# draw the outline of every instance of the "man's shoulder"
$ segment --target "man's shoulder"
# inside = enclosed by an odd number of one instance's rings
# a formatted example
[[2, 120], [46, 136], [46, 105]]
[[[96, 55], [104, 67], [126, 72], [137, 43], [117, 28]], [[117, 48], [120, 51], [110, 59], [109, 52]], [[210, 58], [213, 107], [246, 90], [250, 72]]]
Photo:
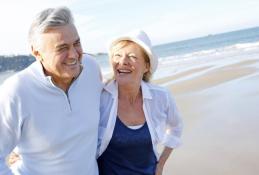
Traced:
[[24, 79], [27, 79], [25, 78], [27, 77], [23, 76], [24, 72], [24, 70], [17, 72], [12, 75], [5, 80], [2, 85], [3, 86], [16, 86], [22, 83]]
[[9, 91], [9, 92], [13, 91], [17, 92], [17, 91], [22, 89], [26, 89], [26, 88], [28, 84], [28, 80], [29, 82], [32, 78], [28, 73], [28, 68], [25, 69], [15, 73], [11, 76], [6, 79], [2, 84], [1, 87], [1, 91], [5, 91], [5, 92]]

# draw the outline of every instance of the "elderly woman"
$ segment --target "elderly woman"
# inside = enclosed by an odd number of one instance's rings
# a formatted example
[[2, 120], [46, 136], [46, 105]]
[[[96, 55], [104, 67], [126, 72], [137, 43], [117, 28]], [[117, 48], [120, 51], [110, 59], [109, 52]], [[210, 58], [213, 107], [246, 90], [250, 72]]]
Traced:
[[[150, 40], [144, 31], [139, 31], [129, 35], [117, 38], [111, 44], [109, 50], [109, 56], [113, 68], [114, 78], [104, 88], [101, 99], [101, 113], [99, 137], [98, 163], [100, 175], [161, 175], [166, 161], [174, 148], [180, 146], [180, 139], [182, 128], [182, 123], [175, 102], [169, 92], [165, 89], [149, 83], [151, 76], [157, 68], [158, 60], [153, 52]], [[157, 149], [158, 144], [161, 144], [165, 147], [159, 156]]]

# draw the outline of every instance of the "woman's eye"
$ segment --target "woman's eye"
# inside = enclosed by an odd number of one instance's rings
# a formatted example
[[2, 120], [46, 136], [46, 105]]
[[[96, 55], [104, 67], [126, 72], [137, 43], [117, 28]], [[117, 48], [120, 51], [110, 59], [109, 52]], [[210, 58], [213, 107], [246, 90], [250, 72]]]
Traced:
[[133, 55], [129, 55], [129, 58], [132, 59], [137, 59], [137, 57]]
[[114, 54], [114, 57], [121, 57], [121, 55], [119, 54]]

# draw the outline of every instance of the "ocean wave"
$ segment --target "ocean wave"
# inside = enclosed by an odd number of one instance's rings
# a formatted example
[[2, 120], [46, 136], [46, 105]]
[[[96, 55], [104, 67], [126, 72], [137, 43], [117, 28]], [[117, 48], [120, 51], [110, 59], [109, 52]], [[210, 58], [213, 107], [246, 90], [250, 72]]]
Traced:
[[165, 75], [166, 74], [170, 74], [183, 71], [184, 69], [188, 69], [192, 67], [195, 67], [204, 66], [204, 65], [217, 67], [228, 63], [229, 62], [237, 62], [242, 59], [245, 59], [249, 57], [249, 59], [259, 59], [259, 42], [251, 42], [253, 43], [232, 44], [234, 45], [227, 46], [220, 48], [211, 49], [194, 52], [181, 55], [176, 55], [165, 57], [159, 59], [159, 65], [158, 70], [155, 76], [160, 78], [160, 77]]

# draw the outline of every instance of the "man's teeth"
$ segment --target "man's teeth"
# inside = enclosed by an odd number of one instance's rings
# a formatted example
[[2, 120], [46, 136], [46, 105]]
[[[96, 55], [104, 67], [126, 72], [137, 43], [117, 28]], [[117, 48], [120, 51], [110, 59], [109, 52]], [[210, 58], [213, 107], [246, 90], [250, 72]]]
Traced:
[[71, 62], [67, 62], [66, 64], [69, 65], [73, 65], [77, 63], [77, 60], [75, 60]]

